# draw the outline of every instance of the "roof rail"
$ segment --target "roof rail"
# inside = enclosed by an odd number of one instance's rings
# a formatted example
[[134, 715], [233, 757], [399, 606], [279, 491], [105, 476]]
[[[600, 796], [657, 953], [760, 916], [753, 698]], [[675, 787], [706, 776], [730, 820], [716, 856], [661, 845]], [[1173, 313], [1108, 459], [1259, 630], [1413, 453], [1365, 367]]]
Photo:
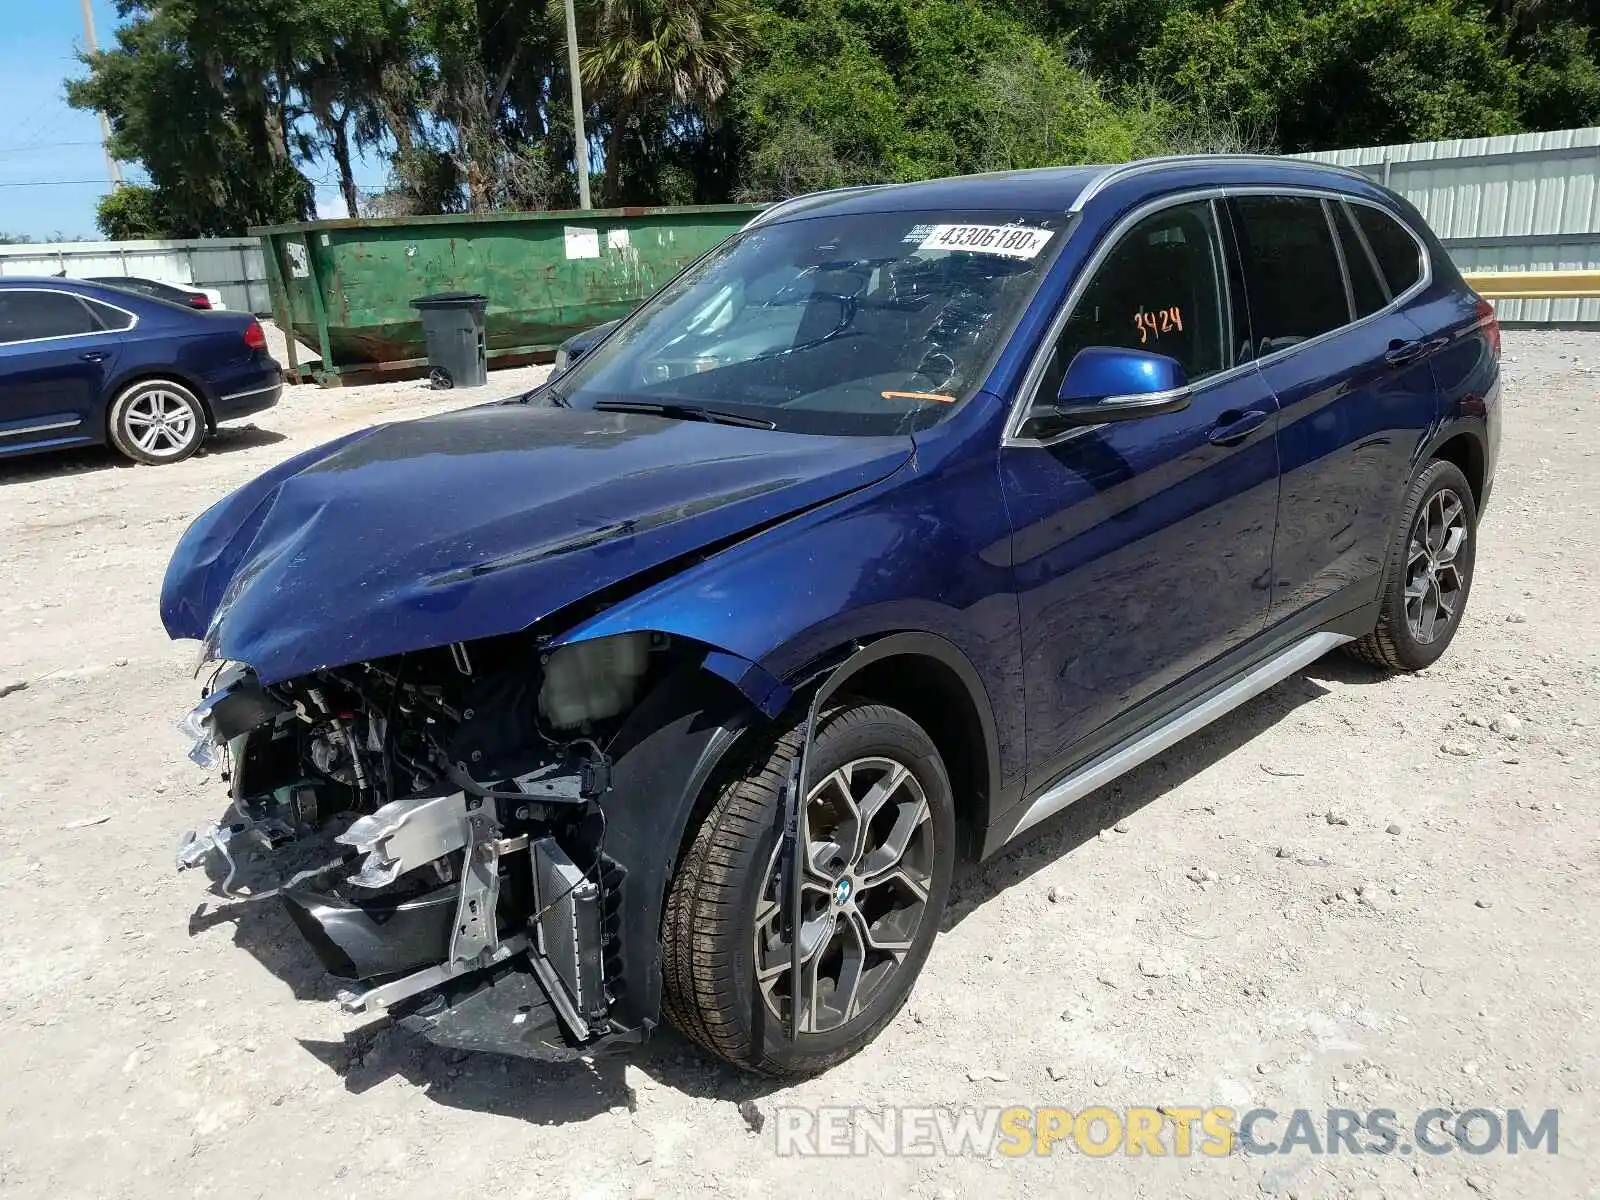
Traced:
[[787, 212], [813, 201], [873, 190], [890, 185], [882, 184], [868, 184], [837, 188], [805, 193], [776, 202], [756, 215], [742, 228], [741, 232], [762, 224]]
[[1068, 210], [1068, 214], [1077, 214], [1097, 195], [1115, 182], [1152, 170], [1192, 164], [1242, 165], [1269, 163], [1284, 165], [1301, 165], [1371, 182], [1371, 177], [1354, 168], [1320, 161], [1261, 154], [1190, 154], [1147, 158], [1106, 168], [1081, 191]]

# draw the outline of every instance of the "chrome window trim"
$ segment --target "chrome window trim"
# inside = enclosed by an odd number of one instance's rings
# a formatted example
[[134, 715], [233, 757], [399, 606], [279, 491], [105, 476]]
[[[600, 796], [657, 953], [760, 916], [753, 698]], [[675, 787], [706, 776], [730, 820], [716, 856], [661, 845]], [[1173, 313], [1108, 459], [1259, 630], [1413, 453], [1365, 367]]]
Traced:
[[109, 333], [124, 333], [132, 331], [141, 322], [138, 314], [106, 301], [84, 297], [75, 292], [51, 287], [21, 286], [0, 288], [0, 295], [18, 293], [47, 294], [68, 296], [86, 307], [90, 302], [115, 310], [128, 318], [129, 324], [120, 329], [110, 330], [95, 330], [78, 333], [10, 341], [0, 340], [0, 347], [23, 346], [88, 337], [102, 336]]
[[[1425, 243], [1409, 223], [1378, 202], [1335, 190], [1293, 185], [1216, 185], [1167, 195], [1145, 202], [1121, 218], [1103, 238], [1082, 270], [1036, 348], [1012, 404], [1002, 436], [1001, 448], [1045, 448], [1104, 426], [1077, 426], [1062, 434], [1043, 439], [1023, 437], [1020, 433], [1054, 345], [1082, 294], [1110, 251], [1130, 228], [1145, 217], [1164, 208], [1205, 199], [1215, 202], [1243, 196], [1300, 196], [1365, 205], [1398, 224], [1417, 244], [1421, 273], [1415, 284], [1373, 313], [1306, 340], [1217, 373], [1191, 385], [1194, 394], [1279, 361], [1345, 331], [1389, 315], [1433, 283], [1432, 262]], [[1218, 156], [1201, 156], [1178, 161], [1215, 161]], [[1170, 165], [1174, 160], [1146, 160]]]

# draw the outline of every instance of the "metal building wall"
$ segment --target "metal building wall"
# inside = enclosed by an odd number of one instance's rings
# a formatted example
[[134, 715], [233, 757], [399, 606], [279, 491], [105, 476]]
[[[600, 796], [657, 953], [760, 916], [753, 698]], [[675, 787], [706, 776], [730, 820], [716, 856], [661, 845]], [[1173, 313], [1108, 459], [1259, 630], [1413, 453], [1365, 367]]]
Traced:
[[0, 276], [52, 276], [64, 271], [68, 277], [135, 276], [220, 290], [228, 309], [264, 314], [270, 312], [270, 301], [260, 243], [256, 237], [235, 238], [17, 245], [0, 247]]
[[[1577, 129], [1322, 152], [1295, 156], [1357, 168], [1404, 195], [1419, 209], [1445, 245], [1458, 267], [1465, 271], [1600, 269], [1600, 126]], [[1497, 306], [1502, 321], [1549, 324], [1600, 323], [1600, 300], [1502, 300]]]

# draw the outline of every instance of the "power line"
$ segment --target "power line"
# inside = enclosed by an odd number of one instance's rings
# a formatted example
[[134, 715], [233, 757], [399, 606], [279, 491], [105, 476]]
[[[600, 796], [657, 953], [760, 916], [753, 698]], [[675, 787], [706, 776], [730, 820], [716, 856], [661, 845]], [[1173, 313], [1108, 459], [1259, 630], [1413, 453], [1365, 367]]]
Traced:
[[48, 187], [59, 186], [95, 186], [106, 188], [110, 186], [107, 180], [101, 179], [94, 180], [58, 180], [36, 181], [0, 181], [0, 188]]
[[64, 113], [59, 109], [47, 115], [47, 111], [56, 99], [54, 95], [48, 94], [37, 103], [27, 117], [18, 122], [13, 123], [12, 127], [24, 131], [23, 137], [25, 143], [30, 144], [45, 140], [42, 135], [46, 127], [58, 124]]
[[100, 142], [96, 140], [69, 140], [57, 142], [38, 142], [26, 145], [10, 146], [0, 146], [0, 154], [13, 154], [34, 153], [39, 151], [67, 147], [100, 146]]

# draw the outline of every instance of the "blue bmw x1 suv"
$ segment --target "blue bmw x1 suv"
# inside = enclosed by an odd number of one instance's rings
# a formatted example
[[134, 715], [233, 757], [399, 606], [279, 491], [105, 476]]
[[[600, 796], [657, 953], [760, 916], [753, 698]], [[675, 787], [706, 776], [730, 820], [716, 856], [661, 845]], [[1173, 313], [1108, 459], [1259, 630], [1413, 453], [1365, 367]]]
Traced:
[[357, 433], [283, 463], [200, 516], [175, 550], [161, 602], [170, 635], [200, 640], [215, 672], [185, 724], [200, 762], [226, 757], [233, 800], [222, 821], [184, 836], [179, 856], [239, 902], [278, 898], [360, 1013], [382, 1010], [439, 1044], [551, 1059], [639, 1041], [664, 1017], [711, 1053], [768, 1074], [817, 1072], [862, 1047], [895, 1016], [927, 957], [956, 870], [1009, 848], [1066, 806], [1336, 647], [1389, 670], [1419, 670], [1442, 654], [1461, 623], [1498, 445], [1498, 325], [1409, 204], [1357, 174], [1286, 160], [1209, 156], [857, 188], [783, 202], [697, 261], [541, 389], [507, 401]]

